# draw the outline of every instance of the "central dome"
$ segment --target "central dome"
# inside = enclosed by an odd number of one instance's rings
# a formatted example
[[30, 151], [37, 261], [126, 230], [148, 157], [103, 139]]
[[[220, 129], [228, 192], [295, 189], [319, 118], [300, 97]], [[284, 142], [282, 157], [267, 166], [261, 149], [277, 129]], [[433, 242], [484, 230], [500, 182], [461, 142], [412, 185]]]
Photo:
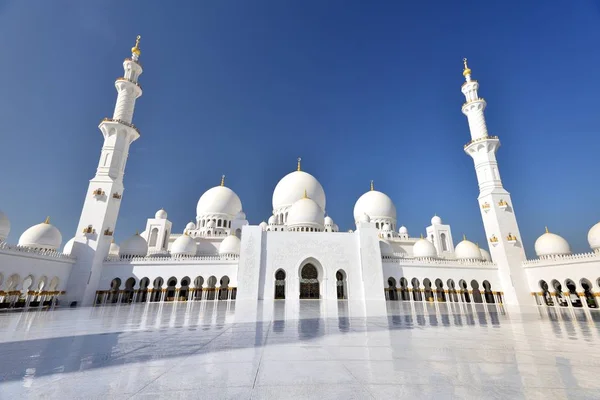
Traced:
[[359, 221], [362, 217], [365, 214], [369, 216], [371, 220], [376, 219], [389, 219], [396, 223], [396, 209], [391, 199], [384, 193], [374, 190], [370, 190], [361, 196], [356, 202], [353, 213], [355, 221]]
[[274, 212], [275, 211], [285, 207], [289, 207], [297, 201], [304, 197], [305, 191], [309, 198], [315, 201], [323, 211], [325, 210], [326, 200], [325, 194], [323, 188], [316, 178], [309, 174], [303, 171], [295, 171], [288, 174], [279, 181], [273, 193], [272, 202]]
[[324, 213], [320, 206], [312, 199], [305, 197], [295, 202], [290, 209], [288, 217], [287, 224], [289, 227], [300, 226], [322, 228], [324, 224]]
[[197, 204], [197, 216], [209, 214], [225, 214], [234, 217], [242, 211], [242, 205], [240, 200], [236, 193], [229, 188], [224, 186], [216, 186], [205, 192], [200, 198]]

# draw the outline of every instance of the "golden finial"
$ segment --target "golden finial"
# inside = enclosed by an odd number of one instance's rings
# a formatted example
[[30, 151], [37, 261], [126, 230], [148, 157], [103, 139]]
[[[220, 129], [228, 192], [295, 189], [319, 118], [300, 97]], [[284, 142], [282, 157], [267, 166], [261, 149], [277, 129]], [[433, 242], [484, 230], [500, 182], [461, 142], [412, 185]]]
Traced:
[[136, 236], [139, 236], [139, 230], [136, 230]]
[[422, 232], [420, 235], [421, 240], [422, 239], [424, 238]]
[[466, 241], [467, 239], [465, 234], [463, 234], [463, 240]]
[[303, 198], [306, 199], [308, 199], [309, 198], [307, 194], [307, 190], [305, 188]]
[[137, 57], [139, 57], [141, 53], [141, 51], [139, 47], [140, 39], [141, 41], [141, 36], [137, 34], [135, 46], [131, 48], [132, 55], [134, 55]]
[[221, 180], [220, 186], [224, 186], [225, 176], [226, 175], [222, 175]]
[[471, 75], [471, 69], [468, 67], [467, 62], [467, 58], [463, 58], [464, 67], [463, 76]]
[[44, 224], [49, 224], [50, 222], [50, 216], [47, 216], [44, 222]]
[[301, 157], [298, 157], [297, 160], [297, 171], [301, 171]]
[[478, 249], [480, 249], [479, 243], [477, 242], [476, 244]]
[[549, 230], [547, 226], [545, 228], [545, 233], [549, 233]]
[[370, 190], [373, 191], [374, 191], [374, 182], [372, 179], [370, 182]]

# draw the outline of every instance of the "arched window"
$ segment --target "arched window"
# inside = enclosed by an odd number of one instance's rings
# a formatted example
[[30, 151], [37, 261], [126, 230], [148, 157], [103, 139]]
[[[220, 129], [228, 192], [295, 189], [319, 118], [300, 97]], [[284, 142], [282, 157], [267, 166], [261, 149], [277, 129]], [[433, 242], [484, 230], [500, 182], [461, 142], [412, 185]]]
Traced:
[[542, 280], [540, 280], [539, 285], [542, 290], [542, 295], [544, 302], [547, 306], [554, 306], [554, 302], [551, 295], [549, 291], [549, 287], [546, 281]]
[[400, 284], [400, 299], [404, 301], [409, 301], [410, 299], [410, 295], [408, 289], [408, 282], [406, 278], [402, 277], [401, 277], [399, 282]]
[[151, 231], [149, 243], [150, 248], [151, 247], [155, 247], [157, 242], [158, 232], [158, 228], [153, 228]]
[[197, 276], [194, 281], [194, 292], [193, 296], [195, 300], [201, 300], [202, 298], [202, 287], [204, 282], [204, 278], [201, 276]]
[[145, 277], [140, 280], [138, 296], [137, 297], [137, 302], [146, 302], [148, 294], [147, 290], [150, 283], [149, 277]]
[[468, 286], [466, 282], [466, 281], [461, 279], [459, 282], [459, 286], [461, 290], [462, 293], [461, 293], [465, 303], [471, 303], [471, 298], [468, 290]]
[[446, 302], [446, 295], [443, 286], [443, 282], [442, 280], [438, 278], [435, 282], [436, 292], [436, 297], [438, 302]]
[[448, 247], [446, 235], [445, 233], [441, 233], [440, 238], [442, 247], [442, 251], [448, 251]]
[[592, 288], [592, 283], [588, 280], [584, 278], [582, 278], [580, 282], [581, 285], [584, 290], [584, 294], [588, 308], [598, 308], [598, 305], [595, 299], [594, 294]]
[[582, 307], [582, 303], [577, 291], [575, 283], [570, 279], [566, 279], [565, 284], [569, 291], [569, 298], [573, 307]]
[[396, 280], [392, 277], [389, 277], [387, 281], [388, 285], [388, 289], [387, 291], [389, 300], [394, 301], [398, 300], [396, 284]]
[[179, 292], [179, 301], [187, 301], [189, 292], [189, 286], [191, 282], [191, 279], [187, 276], [181, 279], [181, 280]]
[[493, 292], [491, 288], [491, 284], [486, 280], [484, 280], [482, 284], [484, 288], [484, 292], [485, 302], [488, 303], [495, 303]]
[[229, 298], [229, 284], [230, 280], [228, 276], [223, 276], [220, 280], [219, 296], [218, 299], [221, 300], [228, 300]]
[[220, 219], [218, 219], [217, 223], [217, 227], [221, 227], [222, 226], [221, 223], [222, 225], [222, 220]]
[[568, 303], [562, 291], [562, 286], [559, 281], [558, 282], [555, 278], [551, 283], [555, 291], [555, 295], [557, 299], [559, 306], [563, 307], [567, 307]]
[[479, 283], [475, 280], [472, 280], [471, 283], [473, 297], [473, 301], [476, 303], [482, 303], [483, 301], [479, 287]]
[[337, 299], [347, 299], [346, 275], [344, 271], [339, 269], [336, 273], [336, 283], [337, 295]]
[[217, 280], [215, 276], [212, 276], [208, 278], [207, 285], [208, 292], [207, 296], [207, 300], [215, 300], [216, 298], [216, 286]]
[[167, 301], [171, 301], [175, 300], [176, 290], [177, 280], [175, 277], [171, 277], [167, 282], [166, 302]]
[[278, 270], [275, 274], [275, 289], [274, 298], [277, 299], [285, 299], [285, 283], [286, 275], [284, 271], [282, 270]]
[[420, 283], [418, 279], [414, 277], [411, 281], [413, 292], [413, 300], [416, 301], [422, 301], [422, 294], [420, 288]]
[[426, 277], [423, 281], [424, 289], [425, 300], [428, 301], [434, 301], [433, 295], [433, 291], [431, 285], [431, 281], [427, 278]]
[[307, 264], [302, 267], [301, 273], [300, 286], [300, 299], [320, 299], [320, 294], [319, 287], [318, 272], [315, 266], [311, 264]]
[[450, 279], [448, 279], [447, 284], [448, 288], [449, 296], [448, 295], [450, 301], [457, 302], [459, 301], [454, 280]]

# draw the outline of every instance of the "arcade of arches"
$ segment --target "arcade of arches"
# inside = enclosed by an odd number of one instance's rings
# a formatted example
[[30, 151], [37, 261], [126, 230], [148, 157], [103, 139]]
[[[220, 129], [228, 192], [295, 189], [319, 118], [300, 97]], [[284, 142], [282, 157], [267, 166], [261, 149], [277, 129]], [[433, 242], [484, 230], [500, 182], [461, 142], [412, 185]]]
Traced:
[[493, 291], [490, 283], [486, 280], [480, 285], [478, 281], [472, 279], [469, 284], [464, 280], [460, 280], [457, 285], [454, 280], [450, 279], [445, 283], [439, 278], [433, 282], [426, 277], [421, 284], [418, 278], [412, 278], [410, 282], [404, 277], [401, 277], [398, 282], [394, 277], [389, 277], [387, 281], [387, 288], [384, 289], [386, 300], [395, 301], [407, 301], [450, 302], [503, 304], [502, 292]]
[[[533, 292], [532, 294], [535, 298], [538, 305], [545, 305], [551, 307], [567, 307], [596, 309], [600, 306], [597, 297], [600, 297], [600, 292], [593, 292], [593, 285], [591, 281], [585, 278], [580, 279], [579, 283], [583, 291], [578, 293], [575, 281], [569, 278], [562, 283], [556, 279], [550, 280], [550, 283], [544, 280], [539, 281], [540, 292]], [[597, 284], [600, 285], [600, 278], [597, 278]]]

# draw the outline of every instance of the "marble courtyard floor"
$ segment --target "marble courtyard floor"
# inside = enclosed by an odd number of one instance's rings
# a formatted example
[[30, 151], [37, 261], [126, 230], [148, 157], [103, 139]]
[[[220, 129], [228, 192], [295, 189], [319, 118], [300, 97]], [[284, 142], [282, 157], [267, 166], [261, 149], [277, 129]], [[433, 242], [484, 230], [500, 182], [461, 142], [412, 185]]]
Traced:
[[247, 304], [240, 302], [207, 302], [147, 304], [0, 314], [0, 399], [188, 399], [296, 399], [300, 398], [333, 399], [398, 399], [596, 399], [600, 398], [600, 312], [594, 310], [531, 308], [509, 311], [499, 306], [446, 303], [429, 304], [402, 302], [355, 304], [344, 301], [335, 302], [286, 300]]

